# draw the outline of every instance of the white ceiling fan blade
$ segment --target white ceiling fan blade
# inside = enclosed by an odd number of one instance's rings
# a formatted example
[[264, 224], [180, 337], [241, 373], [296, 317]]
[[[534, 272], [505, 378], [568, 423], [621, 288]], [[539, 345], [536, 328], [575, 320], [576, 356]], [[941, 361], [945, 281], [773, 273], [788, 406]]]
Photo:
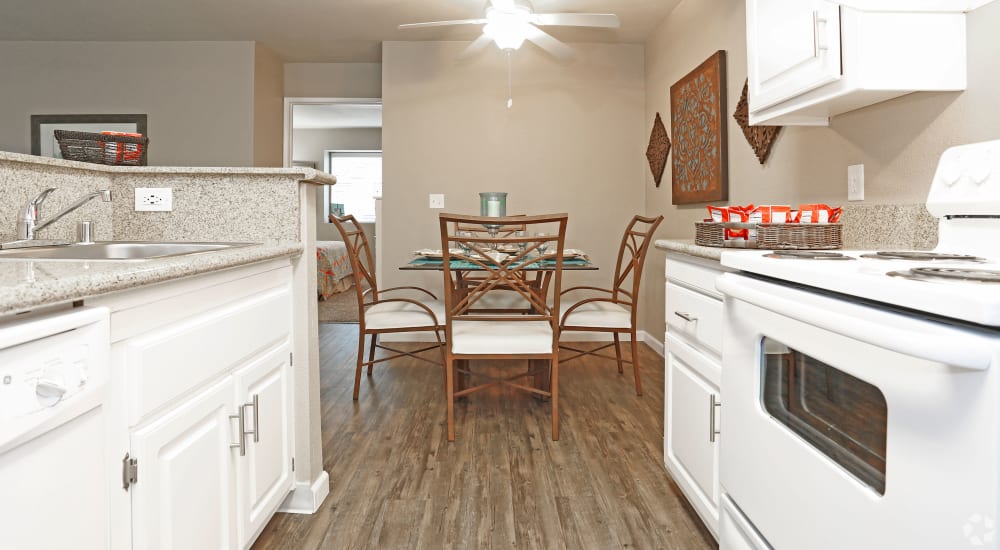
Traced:
[[574, 55], [574, 50], [564, 43], [558, 40], [531, 24], [525, 25], [526, 33], [526, 39], [534, 43], [558, 59], [563, 60], [571, 59]]
[[417, 28], [458, 25], [473, 24], [483, 24], [488, 21], [485, 19], [466, 19], [464, 20], [457, 20], [439, 21], [418, 23], [404, 24], [399, 25], [398, 29]]
[[485, 34], [481, 34], [477, 39], [469, 44], [461, 53], [458, 58], [462, 60], [468, 59], [480, 53], [492, 43], [493, 39]]
[[533, 22], [538, 25], [547, 26], [574, 26], [585, 27], [620, 28], [620, 20], [616, 15], [612, 14], [584, 13], [546, 13], [546, 14], [533, 14]]
[[502, 11], [512, 11], [515, 5], [514, 0], [490, 0], [491, 5], [495, 8]]

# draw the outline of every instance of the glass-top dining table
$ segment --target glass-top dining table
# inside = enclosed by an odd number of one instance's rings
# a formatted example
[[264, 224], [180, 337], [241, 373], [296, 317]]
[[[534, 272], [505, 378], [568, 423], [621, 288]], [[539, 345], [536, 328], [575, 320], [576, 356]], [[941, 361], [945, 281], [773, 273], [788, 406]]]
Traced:
[[[439, 271], [443, 269], [443, 259], [419, 256], [398, 268], [402, 270]], [[563, 259], [563, 270], [596, 270], [600, 269], [585, 256], [576, 257]], [[476, 263], [460, 259], [452, 259], [450, 265], [451, 270], [472, 271], [481, 271], [485, 269]], [[556, 267], [556, 260], [545, 260], [540, 262], [533, 262], [521, 269], [525, 271], [554, 271]]]
[[[541, 290], [543, 296], [547, 295], [548, 285], [557, 266], [555, 259], [538, 261], [529, 256], [522, 262], [506, 264], [507, 269], [516, 268], [527, 276], [530, 272], [536, 275], [534, 285]], [[399, 267], [400, 270], [429, 271], [443, 271], [443, 259], [439, 257], [428, 257], [419, 255], [409, 262]], [[562, 271], [594, 271], [600, 269], [586, 255], [582, 254], [571, 257], [564, 257], [562, 261]], [[460, 280], [468, 273], [472, 277], [476, 271], [487, 271], [484, 267], [476, 262], [452, 257], [450, 264], [450, 268]], [[482, 258], [478, 261], [488, 261]], [[526, 262], [528, 265], [519, 265]]]

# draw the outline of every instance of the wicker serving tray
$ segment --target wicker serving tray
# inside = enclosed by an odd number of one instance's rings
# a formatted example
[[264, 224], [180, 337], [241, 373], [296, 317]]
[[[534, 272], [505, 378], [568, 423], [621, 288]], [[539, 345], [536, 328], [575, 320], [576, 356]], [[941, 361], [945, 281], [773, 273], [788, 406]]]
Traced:
[[[843, 247], [842, 235], [843, 227], [841, 223], [829, 224], [783, 224], [761, 223], [719, 222], [696, 222], [695, 244], [705, 246], [735, 248], [784, 249], [839, 249]], [[750, 239], [732, 238], [726, 239], [726, 229], [737, 230], [748, 230]]]

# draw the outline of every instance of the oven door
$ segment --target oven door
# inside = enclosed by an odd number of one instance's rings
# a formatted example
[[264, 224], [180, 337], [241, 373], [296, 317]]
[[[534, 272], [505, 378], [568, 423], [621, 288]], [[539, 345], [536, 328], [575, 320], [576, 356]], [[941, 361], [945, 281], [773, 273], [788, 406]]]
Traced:
[[773, 548], [822, 550], [906, 548], [910, 550], [979, 547], [997, 548], [993, 533], [998, 479], [996, 369], [998, 338], [996, 333], [961, 328], [740, 275], [726, 273], [716, 284], [726, 296], [722, 388], [723, 430], [720, 463], [721, 486]]

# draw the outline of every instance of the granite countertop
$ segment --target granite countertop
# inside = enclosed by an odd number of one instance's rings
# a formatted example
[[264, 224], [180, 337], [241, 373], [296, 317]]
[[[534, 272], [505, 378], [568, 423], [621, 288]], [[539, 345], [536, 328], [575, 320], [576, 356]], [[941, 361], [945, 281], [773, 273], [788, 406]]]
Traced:
[[249, 246], [160, 259], [113, 261], [91, 261], [0, 259], [0, 315], [15, 313], [38, 307], [73, 301], [94, 296], [277, 258], [302, 255], [303, 245], [298, 242], [273, 242]]
[[711, 260], [720, 261], [722, 251], [740, 250], [735, 248], [709, 247], [694, 244], [694, 239], [660, 239], [653, 242], [654, 246], [659, 249], [672, 252], [678, 252]]
[[324, 173], [311, 168], [301, 167], [286, 168], [256, 167], [187, 167], [165, 166], [109, 166], [9, 152], [0, 151], [0, 161], [10, 161], [59, 168], [63, 168], [115, 174], [186, 174], [209, 175], [242, 175], [246, 174], [265, 175], [301, 175], [300, 182], [321, 185], [331, 185], [336, 183], [336, 177], [330, 174]]

